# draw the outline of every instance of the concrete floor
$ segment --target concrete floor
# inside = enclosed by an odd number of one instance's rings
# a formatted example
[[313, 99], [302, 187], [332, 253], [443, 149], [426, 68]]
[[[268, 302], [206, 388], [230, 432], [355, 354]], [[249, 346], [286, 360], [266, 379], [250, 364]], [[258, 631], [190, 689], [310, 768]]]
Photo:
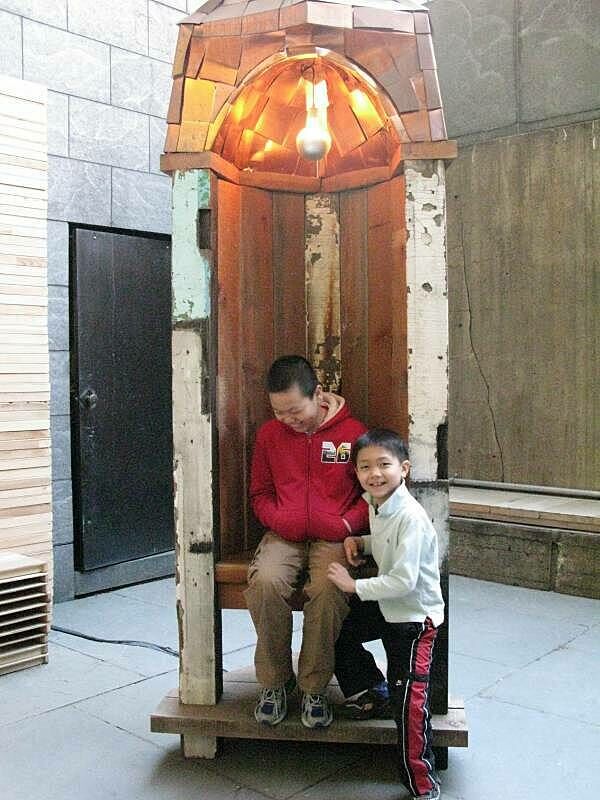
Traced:
[[[136, 799], [272, 800], [401, 800], [406, 792], [396, 783], [390, 749], [228, 740], [222, 756], [214, 762], [192, 762], [181, 759], [178, 737], [149, 733], [149, 715], [167, 690], [177, 685], [177, 660], [169, 655], [136, 647], [102, 644], [52, 632], [49, 664], [0, 677], [0, 795], [8, 800]], [[450, 751], [450, 768], [441, 774], [445, 800], [557, 800], [600, 797], [600, 709], [599, 705], [600, 601], [579, 598], [452, 577], [451, 692], [465, 697], [470, 728], [470, 748]], [[54, 623], [100, 637], [149, 641], [177, 648], [173, 581], [161, 580], [55, 606]], [[230, 669], [252, 663], [254, 632], [246, 611], [225, 611], [224, 667]]]

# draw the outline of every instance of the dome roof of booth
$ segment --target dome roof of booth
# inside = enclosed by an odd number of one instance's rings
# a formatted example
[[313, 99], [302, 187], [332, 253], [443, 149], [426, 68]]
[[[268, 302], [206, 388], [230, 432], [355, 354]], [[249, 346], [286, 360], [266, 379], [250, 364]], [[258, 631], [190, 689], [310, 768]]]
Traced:
[[[199, 6], [193, 14], [182, 20], [182, 24], [209, 22], [214, 20], [231, 19], [272, 11], [282, 8], [294, 6], [307, 0], [208, 0]], [[402, 16], [407, 12], [429, 12], [425, 4], [411, 0], [309, 0], [316, 5], [337, 5], [346, 6], [351, 13], [352, 7], [361, 13], [369, 15], [371, 25], [375, 14], [381, 18], [374, 23], [384, 28], [395, 28], [394, 22], [402, 26]], [[347, 27], [347, 23], [340, 17], [339, 27]], [[336, 25], [336, 21], [332, 20], [327, 24]]]
[[[162, 170], [208, 166], [232, 180], [266, 188], [285, 187], [294, 191], [333, 191], [333, 187], [353, 188], [393, 177], [408, 158], [454, 158], [456, 144], [447, 141], [428, 8], [411, 0], [209, 0], [181, 23], [173, 67], [173, 81]], [[318, 162], [299, 156], [296, 140], [306, 121], [306, 74], [315, 75], [315, 64], [327, 88], [327, 129], [333, 141], [329, 153]]]

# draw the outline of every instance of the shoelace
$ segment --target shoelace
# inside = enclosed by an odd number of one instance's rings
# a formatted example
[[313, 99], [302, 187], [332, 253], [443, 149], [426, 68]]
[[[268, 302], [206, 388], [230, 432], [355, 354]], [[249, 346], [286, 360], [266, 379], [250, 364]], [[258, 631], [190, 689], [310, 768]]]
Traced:
[[324, 704], [322, 695], [318, 695], [306, 694], [306, 703], [309, 705], [319, 707], [323, 707]]
[[274, 688], [262, 689], [261, 701], [262, 703], [267, 702], [276, 703], [279, 699], [278, 695], [282, 694], [281, 693], [281, 689]]

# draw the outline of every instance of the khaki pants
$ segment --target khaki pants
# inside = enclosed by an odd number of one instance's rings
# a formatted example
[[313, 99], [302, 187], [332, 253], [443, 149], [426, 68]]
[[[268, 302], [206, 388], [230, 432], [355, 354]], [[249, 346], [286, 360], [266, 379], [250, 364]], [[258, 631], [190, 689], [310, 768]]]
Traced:
[[303, 585], [308, 599], [304, 606], [303, 636], [298, 667], [298, 682], [302, 691], [312, 693], [323, 692], [334, 672], [334, 646], [348, 611], [347, 597], [326, 577], [327, 566], [334, 561], [347, 565], [342, 544], [323, 541], [289, 542], [270, 531], [263, 536], [248, 570], [248, 588], [245, 592], [245, 598], [257, 632], [255, 663], [257, 680], [262, 686], [274, 687], [283, 685], [293, 674], [291, 648], [293, 612], [288, 602], [294, 591]]

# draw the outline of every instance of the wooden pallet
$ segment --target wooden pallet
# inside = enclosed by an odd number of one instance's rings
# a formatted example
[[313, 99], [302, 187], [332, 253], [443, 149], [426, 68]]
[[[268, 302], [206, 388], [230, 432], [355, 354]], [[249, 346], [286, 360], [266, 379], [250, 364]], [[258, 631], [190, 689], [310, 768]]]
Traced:
[[[338, 714], [330, 728], [309, 730], [300, 723], [298, 703], [294, 695], [290, 700], [290, 713], [284, 721], [275, 727], [258, 724], [254, 719], [253, 712], [259, 688], [252, 667], [247, 667], [224, 674], [224, 693], [216, 705], [185, 705], [179, 702], [178, 689], [171, 690], [163, 699], [151, 718], [151, 731], [178, 734], [195, 734], [214, 737], [349, 743], [364, 743], [394, 745], [398, 741], [394, 720], [377, 720], [359, 721], [344, 719]], [[435, 747], [468, 747], [468, 729], [463, 700], [452, 697], [448, 713], [444, 715], [433, 715], [432, 722]], [[341, 703], [342, 697], [336, 684], [330, 684], [329, 695], [334, 702]]]
[[50, 618], [50, 601], [48, 587], [48, 575], [45, 563], [34, 558], [11, 552], [0, 552], [0, 675], [44, 663], [48, 660], [47, 638]]

